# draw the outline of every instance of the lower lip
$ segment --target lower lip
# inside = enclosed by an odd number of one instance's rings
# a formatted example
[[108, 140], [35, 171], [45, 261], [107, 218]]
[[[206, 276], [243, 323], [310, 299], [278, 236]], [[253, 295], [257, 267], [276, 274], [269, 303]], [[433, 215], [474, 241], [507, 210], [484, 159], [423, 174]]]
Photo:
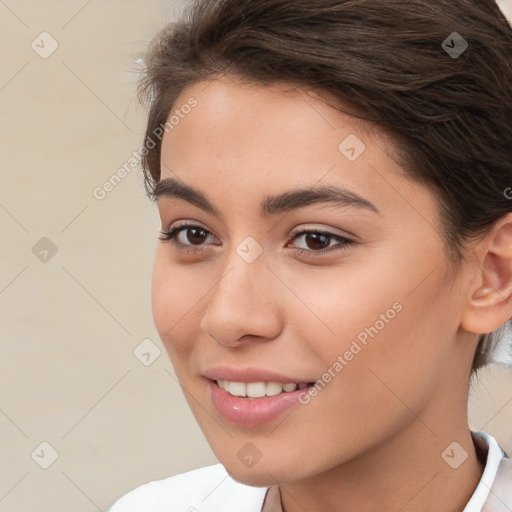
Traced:
[[208, 384], [211, 399], [218, 412], [227, 420], [238, 425], [245, 426], [255, 426], [267, 423], [278, 417], [284, 412], [298, 403], [299, 395], [307, 389], [298, 389], [292, 392], [283, 392], [277, 395], [258, 398], [246, 398], [234, 396], [224, 390], [214, 381], [210, 380]]

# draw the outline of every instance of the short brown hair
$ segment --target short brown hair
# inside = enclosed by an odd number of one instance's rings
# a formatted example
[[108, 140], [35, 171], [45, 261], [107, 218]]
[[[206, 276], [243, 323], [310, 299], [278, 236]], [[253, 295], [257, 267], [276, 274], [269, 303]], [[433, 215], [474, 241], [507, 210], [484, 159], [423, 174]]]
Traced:
[[[139, 85], [139, 98], [150, 105], [145, 141], [146, 153], [142, 161], [146, 190], [150, 196], [160, 177], [161, 138], [154, 135], [165, 124], [177, 98], [187, 86], [224, 75], [232, 75], [247, 81], [264, 84], [283, 82], [323, 92], [338, 100], [332, 107], [378, 126], [392, 138], [399, 162], [406, 175], [430, 186], [438, 201], [442, 220], [441, 232], [450, 260], [460, 265], [467, 242], [487, 233], [498, 219], [512, 211], [512, 196], [505, 193], [512, 185], [512, 31], [494, 0], [193, 0], [179, 21], [168, 24], [152, 41], [146, 57], [144, 74]], [[510, 321], [498, 330], [481, 336], [472, 367], [473, 372], [491, 361], [491, 355]], [[442, 43], [452, 37], [455, 31], [469, 47], [456, 57], [444, 50]]]

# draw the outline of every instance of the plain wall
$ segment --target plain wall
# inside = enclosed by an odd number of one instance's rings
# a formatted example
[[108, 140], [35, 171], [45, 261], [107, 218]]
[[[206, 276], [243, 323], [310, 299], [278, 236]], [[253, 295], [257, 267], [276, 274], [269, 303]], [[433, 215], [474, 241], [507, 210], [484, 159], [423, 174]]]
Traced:
[[[0, 512], [37, 511], [46, 512], [82, 512], [104, 510], [118, 497], [140, 484], [217, 461], [189, 410], [152, 321], [150, 298], [150, 282], [159, 224], [156, 208], [145, 196], [139, 168], [135, 168], [101, 200], [93, 195], [141, 147], [145, 116], [135, 97], [136, 72], [132, 71], [138, 53], [164, 23], [179, 13], [181, 3], [156, 0], [62, 0], [58, 1], [12, 0], [0, 3], [0, 162], [1, 166], [0, 203], [1, 266], [0, 279], [1, 336], [0, 399]], [[493, 434], [507, 451], [512, 454], [512, 371], [493, 367], [482, 372], [472, 391], [470, 401], [470, 427]], [[161, 354], [147, 367], [133, 353], [145, 339], [152, 355], [160, 348]], [[41, 442], [49, 443], [59, 456], [46, 470], [40, 466], [50, 461], [53, 450]], [[55, 52], [43, 59], [54, 43], [45, 31], [59, 44]]]

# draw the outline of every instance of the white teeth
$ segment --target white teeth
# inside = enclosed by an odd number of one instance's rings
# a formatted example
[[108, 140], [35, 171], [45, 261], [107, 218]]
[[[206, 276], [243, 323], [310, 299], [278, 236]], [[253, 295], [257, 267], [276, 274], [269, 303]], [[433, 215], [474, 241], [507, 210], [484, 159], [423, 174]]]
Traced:
[[274, 396], [283, 392], [291, 392], [296, 390], [298, 386], [300, 390], [307, 386], [307, 383], [302, 383], [298, 385], [293, 383], [265, 382], [250, 382], [252, 383], [235, 382], [224, 380], [216, 380], [217, 384], [226, 391], [235, 396], [254, 398], [260, 398], [264, 396]]
[[228, 383], [229, 387], [228, 391], [233, 395], [238, 396], [246, 396], [246, 387], [245, 383], [237, 382], [230, 382]]
[[247, 383], [246, 388], [246, 396], [253, 398], [257, 398], [265, 396], [266, 391], [266, 387], [264, 382], [256, 382], [252, 383]]
[[283, 390], [283, 385], [279, 383], [275, 382], [268, 382], [267, 384], [266, 382], [265, 394], [268, 396], [273, 396], [278, 394], [282, 392]]

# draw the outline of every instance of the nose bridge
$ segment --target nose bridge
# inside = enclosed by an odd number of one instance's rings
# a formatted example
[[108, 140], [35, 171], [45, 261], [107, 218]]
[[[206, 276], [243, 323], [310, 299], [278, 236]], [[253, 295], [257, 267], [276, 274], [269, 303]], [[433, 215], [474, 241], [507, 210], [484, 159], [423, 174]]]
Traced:
[[[266, 266], [267, 260], [263, 245], [262, 234], [255, 235], [260, 241], [258, 242], [254, 236], [248, 235], [239, 238], [238, 242], [229, 247], [230, 254], [226, 257], [223, 274], [212, 292], [216, 302], [229, 301], [236, 299], [236, 303], [242, 305], [249, 305], [256, 295], [260, 296], [259, 304], [264, 294], [258, 295], [264, 290], [259, 290], [260, 287], [265, 288], [265, 284], [269, 278], [269, 271]], [[236, 235], [237, 231], [231, 234]]]
[[273, 287], [267, 282], [272, 275], [267, 268], [265, 259], [261, 253], [254, 258], [254, 242], [247, 240], [237, 245], [225, 266], [222, 275], [210, 292], [208, 305], [201, 321], [201, 328], [206, 334], [212, 336], [218, 343], [227, 344], [235, 342], [240, 338], [246, 335], [265, 337], [274, 337], [278, 328], [278, 322], [276, 304], [271, 296]]
[[212, 291], [212, 295], [209, 309], [227, 307], [233, 313], [253, 310], [257, 305], [264, 306], [264, 295], [265, 283], [268, 279], [264, 258], [260, 257], [250, 263], [245, 260], [238, 253], [243, 246], [241, 245], [233, 253], [226, 266], [222, 277]]
[[221, 304], [223, 301], [234, 302], [242, 307], [249, 304], [254, 297], [258, 290], [258, 285], [264, 281], [261, 262], [248, 264], [244, 261], [235, 253], [229, 263], [223, 276], [218, 283], [213, 292], [215, 296], [214, 299]]

